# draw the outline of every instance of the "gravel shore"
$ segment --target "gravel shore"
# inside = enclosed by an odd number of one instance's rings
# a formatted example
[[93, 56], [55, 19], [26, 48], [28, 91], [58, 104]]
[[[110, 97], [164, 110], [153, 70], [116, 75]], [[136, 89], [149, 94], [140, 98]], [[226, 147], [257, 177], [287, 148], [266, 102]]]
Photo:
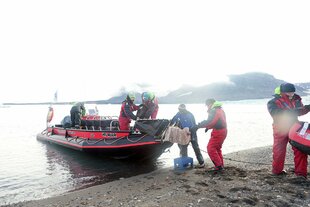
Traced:
[[225, 169], [223, 173], [215, 174], [207, 170], [213, 166], [207, 159], [207, 166], [203, 169], [187, 169], [182, 171], [171, 168], [160, 169], [150, 173], [115, 181], [101, 185], [73, 192], [60, 196], [40, 200], [30, 201], [9, 205], [14, 206], [40, 207], [44, 206], [55, 207], [71, 206], [82, 207], [87, 206], [91, 207], [108, 206], [132, 206], [147, 207], [158, 206], [162, 207], [199, 206], [275, 206], [283, 207], [288, 206], [310, 206], [310, 181], [300, 177], [296, 177], [293, 172], [294, 167], [293, 162], [293, 156], [289, 145], [288, 150], [286, 164], [287, 175], [281, 176], [275, 176], [271, 174], [272, 149], [269, 145], [268, 147], [256, 148], [224, 155]]

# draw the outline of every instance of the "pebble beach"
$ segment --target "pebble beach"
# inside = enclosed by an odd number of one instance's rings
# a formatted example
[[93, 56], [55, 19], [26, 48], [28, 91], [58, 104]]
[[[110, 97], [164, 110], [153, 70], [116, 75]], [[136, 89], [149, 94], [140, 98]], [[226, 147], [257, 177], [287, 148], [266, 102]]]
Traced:
[[289, 145], [288, 149], [285, 168], [288, 172], [286, 175], [276, 176], [271, 174], [272, 148], [268, 146], [231, 153], [224, 156], [225, 170], [221, 173], [215, 174], [208, 169], [212, 167], [210, 160], [206, 160], [207, 166], [201, 169], [189, 168], [182, 170], [171, 168], [160, 169], [153, 172], [115, 181], [81, 190], [67, 193], [63, 195], [40, 200], [36, 200], [7, 205], [5, 206], [15, 206], [40, 207], [44, 206], [53, 207], [76, 206], [82, 207], [87, 206], [91, 207], [108, 206], [134, 206], [147, 207], [156, 206], [160, 207], [220, 206], [277, 206], [281, 207], [288, 206], [310, 206], [310, 180], [303, 178], [294, 176], [293, 154]]

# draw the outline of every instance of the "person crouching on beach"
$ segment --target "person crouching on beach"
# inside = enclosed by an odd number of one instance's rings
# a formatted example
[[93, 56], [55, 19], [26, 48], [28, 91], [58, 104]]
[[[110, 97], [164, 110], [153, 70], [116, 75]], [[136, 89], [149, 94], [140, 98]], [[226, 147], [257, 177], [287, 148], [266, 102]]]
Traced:
[[[298, 116], [308, 113], [310, 109], [310, 105], [303, 105], [301, 97], [295, 93], [295, 86], [290, 83], [285, 83], [280, 85], [280, 90], [276, 89], [275, 91], [274, 98], [268, 101], [267, 106], [268, 110], [270, 114], [273, 119], [273, 125], [272, 123], [274, 140], [273, 147], [273, 152], [272, 173], [275, 175], [281, 175], [286, 174], [284, 167], [287, 146], [289, 139], [289, 131], [294, 123], [298, 122]], [[303, 153], [296, 148], [292, 146], [294, 153], [295, 175], [302, 176], [306, 178], [307, 174], [307, 156], [309, 155]]]
[[224, 162], [222, 152], [222, 146], [227, 136], [227, 129], [226, 116], [221, 103], [212, 98], [206, 100], [206, 105], [208, 108], [208, 119], [197, 124], [199, 125], [194, 126], [192, 130], [196, 130], [200, 128], [206, 128], [205, 131], [207, 133], [208, 129], [212, 129], [211, 136], [207, 146], [207, 151], [209, 156], [211, 160], [214, 164], [214, 168], [212, 171], [215, 173], [222, 171], [224, 168]]

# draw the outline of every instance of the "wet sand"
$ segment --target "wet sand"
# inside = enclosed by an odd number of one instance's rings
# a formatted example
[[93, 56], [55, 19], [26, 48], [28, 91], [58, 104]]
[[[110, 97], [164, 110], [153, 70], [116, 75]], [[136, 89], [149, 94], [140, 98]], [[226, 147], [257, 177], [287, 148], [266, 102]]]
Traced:
[[92, 187], [78, 191], [68, 193], [65, 195], [40, 200], [24, 202], [10, 205], [15, 206], [39, 207], [44, 206], [54, 207], [71, 206], [82, 207], [87, 206], [91, 207], [108, 206], [134, 206], [147, 207], [158, 206], [162, 207], [199, 206], [275, 206], [283, 207], [288, 206], [310, 206], [310, 181], [294, 175], [293, 156], [289, 145], [288, 149], [285, 169], [289, 171], [287, 175], [279, 176], [275, 176], [271, 174], [271, 169], [272, 151], [270, 146], [266, 147], [258, 148], [227, 154], [224, 156], [225, 168], [223, 173], [215, 174], [207, 170], [213, 166], [209, 160], [207, 160], [207, 166], [203, 169], [196, 169], [176, 170], [172, 168], [160, 169], [150, 173], [115, 181], [101, 185]]

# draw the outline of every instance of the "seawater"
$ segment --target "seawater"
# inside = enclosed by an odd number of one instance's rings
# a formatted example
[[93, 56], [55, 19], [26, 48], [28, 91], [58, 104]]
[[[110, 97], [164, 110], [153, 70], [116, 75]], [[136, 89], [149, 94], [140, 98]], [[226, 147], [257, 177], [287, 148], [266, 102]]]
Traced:
[[[133, 176], [139, 174], [150, 172], [158, 168], [169, 167], [173, 165], [173, 159], [179, 156], [179, 150], [176, 144], [171, 147], [169, 152], [165, 153], [153, 163], [137, 163], [103, 158], [64, 148], [56, 145], [46, 144], [36, 140], [36, 134], [45, 129], [48, 106], [44, 105], [36, 105], [34, 106], [11, 106], [7, 108], [0, 108], [0, 137], [1, 141], [0, 148], [0, 205], [15, 203], [21, 201], [39, 199], [53, 196], [122, 178]], [[267, 110], [266, 104], [268, 99], [258, 100], [230, 101], [224, 102], [223, 107], [226, 113], [228, 125], [228, 136], [223, 145], [223, 154], [236, 151], [258, 147], [271, 145], [273, 140], [271, 124], [272, 120]], [[197, 123], [207, 118], [207, 108], [202, 104], [187, 104], [187, 109], [193, 113]], [[178, 111], [178, 104], [160, 104], [158, 118], [171, 119]], [[65, 105], [54, 105], [54, 123], [60, 123], [63, 117], [69, 114], [71, 106]], [[119, 116], [120, 105], [97, 105], [100, 115]], [[198, 134], [199, 144], [205, 159], [207, 159], [206, 146], [211, 132], [205, 134], [203, 129], [199, 129]], [[310, 115], [299, 117], [303, 121], [310, 121]], [[310, 97], [303, 97], [304, 104], [310, 104]], [[195, 157], [192, 149], [189, 145], [189, 156]]]

